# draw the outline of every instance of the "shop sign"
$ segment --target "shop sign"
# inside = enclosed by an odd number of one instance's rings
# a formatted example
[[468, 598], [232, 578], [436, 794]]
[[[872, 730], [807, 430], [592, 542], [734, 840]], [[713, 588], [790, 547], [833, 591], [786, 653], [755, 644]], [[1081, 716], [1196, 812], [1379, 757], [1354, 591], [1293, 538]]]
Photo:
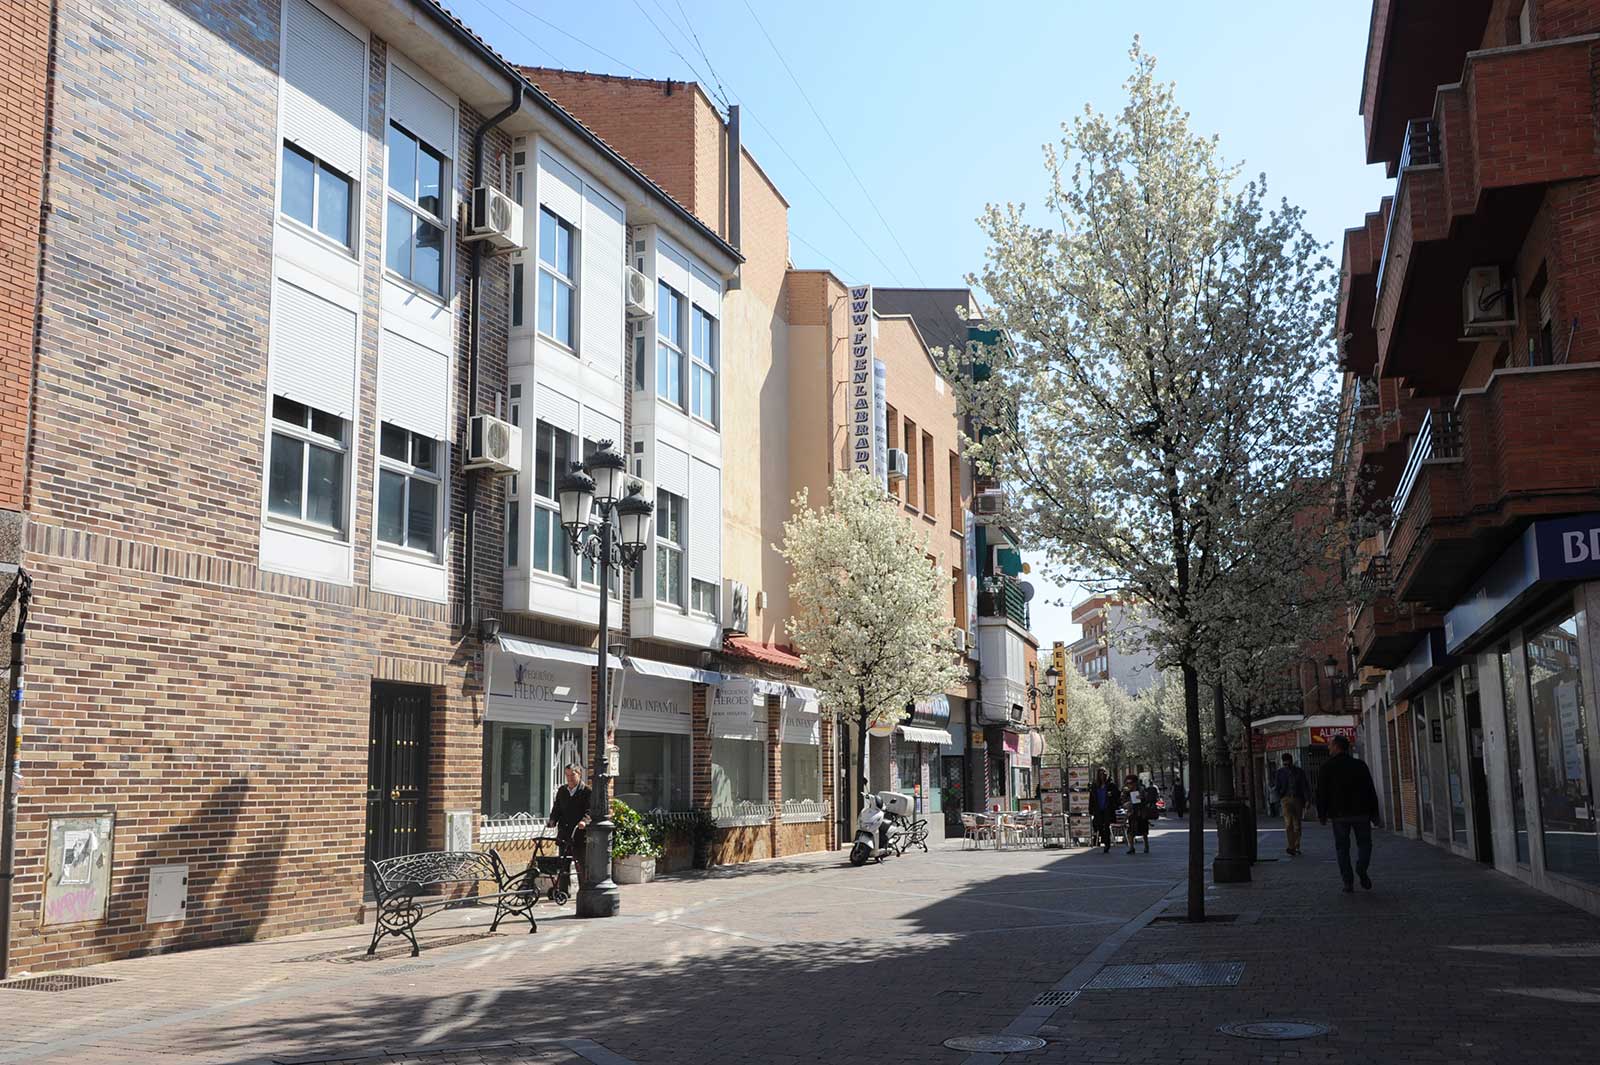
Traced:
[[1268, 752], [1294, 749], [1299, 747], [1299, 735], [1297, 730], [1267, 734], [1264, 740], [1263, 749]]
[[764, 698], [757, 693], [755, 681], [747, 678], [729, 677], [709, 689], [710, 707], [709, 723], [713, 735], [726, 738], [755, 739], [761, 738], [756, 729], [756, 701], [760, 699], [764, 706]]
[[497, 651], [490, 658], [490, 677], [487, 705], [491, 717], [524, 720], [534, 723], [579, 723], [587, 720], [591, 670], [580, 666], [529, 658]]
[[651, 677], [636, 674], [629, 676], [620, 705], [618, 727], [623, 730], [688, 735], [692, 730], [690, 707], [690, 683]]
[[1008, 731], [1003, 733], [1003, 747], [1006, 752], [1014, 756], [1020, 752], [1020, 734]]
[[1600, 513], [1587, 514], [1535, 522], [1489, 568], [1468, 593], [1446, 615], [1444, 628], [1446, 649], [1453, 654], [1516, 607], [1541, 585], [1600, 578]]
[[926, 700], [919, 700], [914, 705], [911, 723], [938, 728], [947, 728], [951, 719], [951, 712], [948, 698], [941, 694]]
[[1310, 742], [1312, 746], [1327, 746], [1335, 736], [1345, 736], [1353, 745], [1356, 738], [1356, 728], [1352, 726], [1336, 726], [1332, 727], [1315, 727], [1310, 730]]
[[873, 299], [871, 286], [852, 286], [848, 295], [850, 350], [850, 389], [849, 434], [853, 469], [873, 473], [887, 485], [886, 454], [880, 459], [877, 452], [880, 425], [886, 442], [886, 429], [878, 407], [887, 401], [879, 392], [880, 375], [873, 348]]

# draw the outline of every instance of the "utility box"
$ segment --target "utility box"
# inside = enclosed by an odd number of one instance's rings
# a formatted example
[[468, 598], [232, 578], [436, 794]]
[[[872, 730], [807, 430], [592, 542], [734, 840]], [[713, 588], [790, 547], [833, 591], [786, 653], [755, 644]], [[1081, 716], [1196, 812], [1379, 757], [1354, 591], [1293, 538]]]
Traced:
[[156, 923], [182, 921], [186, 918], [188, 869], [188, 864], [151, 866], [149, 874], [146, 923]]

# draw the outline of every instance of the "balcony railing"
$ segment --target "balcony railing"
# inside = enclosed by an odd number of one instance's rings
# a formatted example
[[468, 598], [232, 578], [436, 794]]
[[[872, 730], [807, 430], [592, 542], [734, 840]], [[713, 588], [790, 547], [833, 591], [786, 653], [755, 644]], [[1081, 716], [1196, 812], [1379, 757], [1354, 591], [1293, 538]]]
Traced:
[[1451, 408], [1435, 408], [1425, 412], [1395, 492], [1392, 514], [1396, 522], [1403, 513], [1426, 461], [1433, 459], [1459, 458], [1461, 454], [1461, 436], [1458, 413]]
[[1004, 617], [1016, 622], [1024, 628], [1030, 628], [1030, 615], [1028, 603], [1023, 590], [1022, 582], [1008, 576], [999, 576], [984, 580], [979, 596], [978, 611], [982, 617]]
[[1383, 289], [1383, 278], [1389, 259], [1390, 244], [1406, 177], [1406, 171], [1413, 166], [1438, 165], [1441, 161], [1437, 128], [1432, 118], [1412, 119], [1408, 124], [1401, 154], [1394, 198], [1395, 209], [1390, 210], [1374, 290], [1381, 295]]

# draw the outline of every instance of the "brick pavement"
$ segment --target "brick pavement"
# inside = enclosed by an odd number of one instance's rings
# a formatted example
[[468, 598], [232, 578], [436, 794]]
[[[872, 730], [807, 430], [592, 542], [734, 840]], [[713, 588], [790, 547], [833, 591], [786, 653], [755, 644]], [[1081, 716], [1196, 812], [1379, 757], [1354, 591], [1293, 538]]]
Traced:
[[[456, 910], [433, 921], [421, 956], [358, 961], [368, 932], [358, 927], [209, 950], [114, 962], [77, 971], [118, 982], [56, 994], [0, 992], [0, 1062], [171, 1062], [256, 1065], [271, 1061], [491, 1065], [874, 1062], [958, 1064], [969, 1059], [940, 1045], [952, 1035], [1000, 1033], [1068, 973], [1083, 981], [1101, 964], [1233, 960], [1246, 965], [1238, 986], [1152, 991], [1087, 991], [1034, 1026], [1049, 1045], [1014, 1062], [1396, 1062], [1586, 1060], [1595, 1037], [1600, 921], [1436, 848], [1380, 834], [1373, 893], [1341, 894], [1327, 830], [1310, 830], [1303, 859], [1258, 865], [1252, 884], [1211, 888], [1212, 911], [1241, 914], [1235, 923], [1129, 925], [1136, 914], [1155, 912], [1182, 875], [1183, 834], [1157, 833], [1152, 854], [961, 851], [953, 845], [856, 871], [831, 855], [770, 862], [624, 889], [625, 917], [600, 923], [550, 915], [536, 933], [487, 934], [485, 914]], [[1221, 1022], [1293, 1018], [1334, 1024], [1335, 1035], [1303, 1042], [1245, 1042], [1215, 1033]], [[1266, 833], [1262, 853], [1275, 854], [1283, 836]], [[1566, 944], [1556, 958], [1528, 944]]]

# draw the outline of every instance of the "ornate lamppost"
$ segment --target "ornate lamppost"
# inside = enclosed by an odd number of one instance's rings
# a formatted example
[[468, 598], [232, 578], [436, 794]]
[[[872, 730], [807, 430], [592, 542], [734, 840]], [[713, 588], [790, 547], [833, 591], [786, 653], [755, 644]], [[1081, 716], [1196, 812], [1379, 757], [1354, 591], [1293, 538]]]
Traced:
[[559, 486], [561, 519], [575, 553], [596, 565], [599, 590], [599, 645], [597, 655], [596, 740], [593, 760], [591, 809], [581, 866], [576, 908], [579, 917], [608, 917], [618, 914], [621, 894], [611, 876], [611, 840], [614, 827], [609, 812], [609, 781], [615, 768], [610, 765], [609, 674], [608, 665], [610, 577], [613, 565], [625, 572], [638, 564], [646, 545], [654, 504], [640, 496], [641, 486], [635, 481], [624, 491], [626, 460], [610, 440], [601, 440], [597, 451], [586, 462], [574, 464]]

